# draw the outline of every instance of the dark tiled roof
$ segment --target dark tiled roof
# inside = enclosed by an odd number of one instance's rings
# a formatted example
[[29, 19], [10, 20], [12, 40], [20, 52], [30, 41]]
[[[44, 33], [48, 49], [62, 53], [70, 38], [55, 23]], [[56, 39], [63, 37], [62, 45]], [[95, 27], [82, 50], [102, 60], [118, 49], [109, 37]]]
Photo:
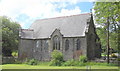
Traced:
[[20, 30], [19, 31], [19, 35], [21, 38], [34, 39], [33, 34], [34, 34], [34, 30], [32, 29], [22, 29]]
[[69, 16], [59, 17], [53, 18], [43, 19], [37, 20], [33, 23], [29, 29], [33, 29], [34, 30], [34, 34], [33, 34], [34, 36], [32, 37], [37, 38], [50, 38], [50, 36], [54, 31], [55, 29], [59, 29], [61, 33], [63, 36], [64, 37], [74, 37], [81, 36], [85, 36], [85, 31], [87, 26], [87, 22], [89, 18], [90, 20], [91, 14], [89, 13], [84, 13], [86, 14], [81, 14]]

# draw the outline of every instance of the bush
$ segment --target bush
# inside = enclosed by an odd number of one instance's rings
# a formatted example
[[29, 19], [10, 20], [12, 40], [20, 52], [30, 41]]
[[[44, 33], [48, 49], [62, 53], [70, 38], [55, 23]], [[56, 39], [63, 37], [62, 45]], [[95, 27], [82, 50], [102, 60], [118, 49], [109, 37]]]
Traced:
[[63, 54], [60, 52], [56, 50], [55, 49], [52, 53], [52, 59], [50, 63], [50, 66], [61, 66], [63, 62]]
[[78, 60], [72, 60], [74, 59], [70, 60], [69, 60], [63, 63], [62, 65], [65, 66], [85, 66], [87, 61], [87, 57], [85, 56], [80, 56], [79, 62]]
[[18, 52], [12, 52], [12, 56], [14, 57], [18, 57]]
[[87, 62], [87, 57], [85, 56], [80, 56], [79, 61], [83, 63]]
[[63, 63], [63, 66], [75, 66], [76, 64], [75, 65], [75, 60], [71, 59], [73, 60], [69, 60]]
[[74, 59], [70, 60], [69, 60], [63, 63], [63, 66], [85, 66], [86, 64], [87, 63], [83, 63], [77, 60], [72, 60]]
[[61, 66], [63, 62], [62, 61], [53, 59], [52, 61], [51, 59], [50, 66]]
[[32, 60], [27, 60], [27, 62], [25, 62], [26, 64], [31, 65], [38, 65], [39, 61], [34, 59], [30, 59]]

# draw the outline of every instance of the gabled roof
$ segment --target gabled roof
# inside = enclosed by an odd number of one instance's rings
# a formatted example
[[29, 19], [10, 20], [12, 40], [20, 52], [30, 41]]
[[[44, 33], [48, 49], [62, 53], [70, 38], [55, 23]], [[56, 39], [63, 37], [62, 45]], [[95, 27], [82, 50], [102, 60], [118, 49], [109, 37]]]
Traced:
[[72, 37], [85, 36], [85, 31], [87, 26], [87, 22], [89, 18], [90, 20], [91, 14], [89, 13], [84, 13], [86, 14], [81, 14], [69, 16], [59, 17], [55, 18], [43, 19], [37, 20], [33, 23], [29, 29], [33, 29], [34, 31], [33, 35], [35, 36], [33, 36], [35, 39], [40, 38], [50, 38], [51, 34], [56, 30], [54, 29], [59, 29], [61, 33], [63, 36], [64, 37]]

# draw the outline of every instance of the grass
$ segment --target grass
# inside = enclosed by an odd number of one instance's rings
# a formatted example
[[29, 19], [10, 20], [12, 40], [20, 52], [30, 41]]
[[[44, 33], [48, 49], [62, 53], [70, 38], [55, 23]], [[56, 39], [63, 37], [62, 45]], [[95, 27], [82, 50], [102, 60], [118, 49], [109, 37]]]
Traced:
[[[78, 70], [77, 69], [82, 69], [82, 70], [83, 71], [86, 71], [86, 69], [88, 65], [92, 67], [90, 68], [93, 69], [97, 69], [97, 71], [102, 71], [99, 69], [106, 69], [103, 71], [113, 71], [111, 70], [116, 71], [118, 69], [118, 66], [112, 65], [114, 64], [110, 65], [109, 65], [105, 63], [88, 62], [84, 64], [86, 65], [82, 66], [49, 66], [50, 62], [39, 62], [39, 64], [37, 65], [30, 65], [23, 63], [25, 64], [5, 64], [1, 65], [3, 70], [4, 71], [29, 71], [27, 70], [32, 71], [39, 71], [39, 69], [44, 69], [40, 71], [42, 71], [46, 70], [47, 71], [51, 71], [52, 70], [57, 71], [61, 70], [66, 71], [74, 71], [76, 69], [77, 71], [82, 71], [81, 70]], [[112, 70], [115, 69], [116, 69], [116, 70]], [[93, 71], [95, 70], [91, 70]], [[63, 70], [64, 69], [66, 70]]]
[[[23, 64], [6, 64], [2, 65], [2, 69], [86, 69], [86, 66], [50, 66], [46, 65], [48, 66], [44, 65], [44, 63], [41, 65], [35, 65], [35, 66]], [[97, 65], [93, 65], [92, 64], [91, 69], [118, 69], [118, 66], [107, 66]]]

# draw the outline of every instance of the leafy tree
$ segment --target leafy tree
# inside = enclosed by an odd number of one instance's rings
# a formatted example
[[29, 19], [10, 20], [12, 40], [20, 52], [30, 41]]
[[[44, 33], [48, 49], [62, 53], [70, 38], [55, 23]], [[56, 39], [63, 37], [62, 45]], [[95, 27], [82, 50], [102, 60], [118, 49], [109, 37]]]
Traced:
[[106, 34], [104, 26], [102, 29], [102, 27], [98, 27], [96, 30], [98, 35], [99, 35], [102, 46], [102, 47], [104, 50], [107, 44], [105, 43], [107, 42], [106, 39], [107, 35]]
[[[95, 16], [96, 22], [102, 26], [102, 28], [104, 28], [105, 29], [103, 33], [106, 32], [107, 32], [107, 38], [108, 52], [108, 61], [109, 59], [109, 44], [110, 42], [110, 47], [116, 49], [119, 47], [120, 47], [120, 40], [119, 42], [120, 36], [119, 38], [120, 34], [120, 2], [96, 2], [94, 8], [95, 12]], [[109, 64], [109, 61], [108, 62]]]
[[[106, 53], [105, 50], [106, 52], [106, 48], [107, 42], [106, 44], [107, 40], [107, 36], [106, 32], [107, 34], [106, 29], [105, 27], [98, 27], [96, 30], [98, 35], [99, 35], [102, 46], [102, 52], [105, 53]], [[117, 33], [113, 32], [110, 32], [110, 36], [109, 37], [110, 39], [109, 43], [110, 41], [111, 52], [110, 50], [111, 54], [113, 52], [117, 52], [118, 50], [117, 46], [118, 48], [117, 38]], [[112, 49], [113, 49], [113, 50], [112, 51]]]
[[12, 51], [16, 51], [18, 48], [18, 41], [19, 37], [18, 34], [19, 36], [19, 31], [20, 25], [16, 22], [11, 21], [10, 19], [4, 16], [2, 16], [3, 17], [0, 17], [1, 22], [2, 20], [2, 52], [3, 56], [11, 56], [12, 52]]
[[[2, 39], [2, 26], [1, 28], [2, 24], [1, 22], [2, 22], [0, 19], [0, 57], [2, 54], [2, 41], [1, 43]], [[1, 17], [0, 16], [0, 18], [1, 18]]]
[[108, 20], [110, 25], [109, 26], [109, 30], [110, 28], [109, 33], [110, 31], [110, 36], [113, 36], [111, 37], [110, 38], [111, 43], [110, 41], [111, 46], [110, 44], [110, 46], [115, 49], [119, 48], [118, 47], [117, 44], [118, 46], [118, 38], [120, 34], [119, 35], [120, 25], [120, 2], [96, 2], [94, 7], [95, 13], [95, 18], [98, 24], [100, 24], [102, 26], [103, 30], [101, 30], [102, 32], [100, 33], [104, 33], [106, 36], [107, 30], [107, 23], [108, 25], [107, 20]]

